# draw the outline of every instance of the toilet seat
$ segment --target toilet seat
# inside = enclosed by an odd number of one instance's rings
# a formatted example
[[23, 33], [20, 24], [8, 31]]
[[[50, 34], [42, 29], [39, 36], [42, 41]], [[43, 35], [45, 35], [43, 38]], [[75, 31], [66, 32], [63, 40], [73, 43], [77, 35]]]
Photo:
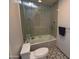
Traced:
[[31, 52], [30, 57], [30, 59], [36, 59], [34, 55], [34, 52]]
[[36, 58], [39, 58], [47, 56], [48, 52], [48, 48], [44, 47], [36, 49], [33, 53]]

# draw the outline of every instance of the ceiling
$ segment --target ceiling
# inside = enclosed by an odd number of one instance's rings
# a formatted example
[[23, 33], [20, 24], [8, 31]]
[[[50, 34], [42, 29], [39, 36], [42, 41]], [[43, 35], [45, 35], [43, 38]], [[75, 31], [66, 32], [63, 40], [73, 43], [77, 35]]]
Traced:
[[39, 4], [38, 0], [23, 0], [21, 1], [33, 2], [37, 4], [47, 5], [50, 6], [54, 4], [54, 3], [58, 1], [59, 0], [42, 0], [41, 4], [40, 2]]

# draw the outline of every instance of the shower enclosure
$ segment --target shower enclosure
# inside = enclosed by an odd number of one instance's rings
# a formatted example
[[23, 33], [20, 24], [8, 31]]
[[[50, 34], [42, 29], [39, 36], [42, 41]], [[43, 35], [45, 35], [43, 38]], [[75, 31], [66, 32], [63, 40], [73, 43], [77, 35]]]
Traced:
[[[25, 41], [33, 43], [38, 43], [39, 42], [52, 40], [55, 36], [56, 38], [57, 32], [57, 19], [58, 15], [57, 17], [58, 13], [58, 10], [57, 12], [58, 6], [58, 2], [59, 1], [55, 0], [52, 2], [51, 3], [43, 1], [45, 2], [43, 3], [39, 3], [38, 1], [34, 0], [21, 0], [19, 5], [20, 5], [21, 20], [22, 27], [23, 37], [24, 41]], [[51, 1], [49, 0], [48, 0], [46, 1]]]

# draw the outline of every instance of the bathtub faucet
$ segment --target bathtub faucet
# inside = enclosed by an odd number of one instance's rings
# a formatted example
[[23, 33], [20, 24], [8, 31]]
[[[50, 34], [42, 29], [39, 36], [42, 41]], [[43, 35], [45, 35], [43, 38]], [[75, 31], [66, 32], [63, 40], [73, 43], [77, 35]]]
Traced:
[[26, 34], [26, 38], [28, 44], [29, 41], [30, 43], [31, 37], [32, 39], [31, 34]]

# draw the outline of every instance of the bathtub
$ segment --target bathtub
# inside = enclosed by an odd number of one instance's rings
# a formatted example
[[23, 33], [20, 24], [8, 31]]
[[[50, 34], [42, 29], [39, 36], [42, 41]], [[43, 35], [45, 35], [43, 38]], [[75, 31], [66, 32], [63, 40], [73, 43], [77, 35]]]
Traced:
[[33, 36], [33, 40], [32, 38], [30, 42], [31, 44], [31, 49], [32, 51], [38, 48], [42, 47], [46, 47], [50, 48], [54, 46], [55, 44], [56, 46], [56, 38], [54, 36], [50, 35], [36, 35], [38, 36]]
[[38, 44], [51, 41], [57, 40], [56, 39], [54, 36], [50, 35], [36, 35], [38, 36], [33, 36], [33, 40], [32, 38], [30, 42], [31, 44], [32, 45]]

